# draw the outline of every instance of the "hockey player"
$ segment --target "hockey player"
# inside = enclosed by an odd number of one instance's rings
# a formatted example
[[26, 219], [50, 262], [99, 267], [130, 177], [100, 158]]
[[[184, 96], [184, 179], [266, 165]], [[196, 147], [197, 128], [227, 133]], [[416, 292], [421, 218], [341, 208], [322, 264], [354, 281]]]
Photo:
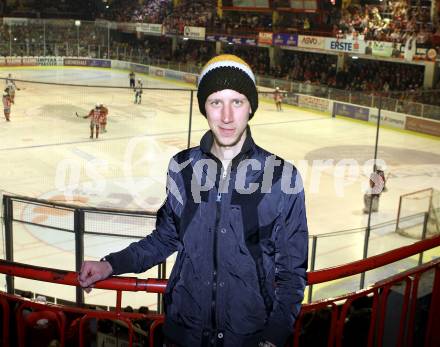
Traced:
[[129, 80], [130, 88], [133, 88], [134, 90], [135, 86], [135, 74], [132, 70], [129, 74]]
[[7, 78], [5, 79], [5, 83], [6, 87], [10, 84], [14, 83], [15, 85], [15, 82], [12, 77], [12, 75], [13, 74], [9, 73]]
[[385, 188], [386, 180], [385, 175], [383, 171], [380, 166], [376, 166], [374, 172], [370, 176], [369, 184], [370, 188], [369, 192], [364, 194], [364, 207], [363, 212], [368, 215], [370, 208], [371, 204], [371, 212], [378, 212], [379, 203], [379, 199], [382, 192], [386, 191], [386, 186]]
[[135, 94], [134, 104], [141, 104], [142, 98], [143, 88], [143, 84], [141, 79], [138, 79], [138, 82], [134, 90]]
[[98, 139], [100, 126], [100, 120], [101, 114], [100, 109], [100, 105], [101, 104], [97, 103], [94, 109], [90, 110], [89, 114], [88, 115], [83, 117], [84, 118], [91, 118], [90, 123], [90, 129], [91, 133], [90, 138], [93, 139], [94, 137], [94, 129], [96, 132], [96, 139]]
[[11, 104], [12, 104], [10, 96], [6, 88], [5, 91], [3, 93], [2, 99], [4, 110], [4, 114], [6, 121], [10, 122], [10, 118]]
[[14, 80], [13, 79], [11, 74], [8, 74], [8, 76], [5, 81], [6, 85], [6, 89], [11, 99], [11, 103], [15, 103], [15, 92], [16, 90], [20, 90], [16, 85]]
[[100, 126], [102, 134], [107, 132], [106, 128], [108, 112], [108, 108], [107, 108], [101, 103], [99, 104], [100, 118]]
[[280, 90], [279, 87], [276, 87], [273, 97], [275, 102], [276, 106], [278, 112], [282, 111], [282, 105], [283, 95]]

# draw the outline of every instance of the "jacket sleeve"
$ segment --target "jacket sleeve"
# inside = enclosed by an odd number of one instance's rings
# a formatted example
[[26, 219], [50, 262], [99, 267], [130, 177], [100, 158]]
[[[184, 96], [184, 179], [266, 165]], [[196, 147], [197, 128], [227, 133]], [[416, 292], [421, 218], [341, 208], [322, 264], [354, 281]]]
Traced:
[[168, 190], [166, 201], [158, 211], [156, 221], [156, 228], [152, 233], [139, 241], [133, 243], [121, 251], [109, 254], [105, 258], [112, 266], [114, 275], [126, 273], [140, 273], [160, 263], [173, 253], [178, 250], [180, 242], [178, 231], [176, 227], [173, 206], [176, 202], [172, 195]]
[[300, 310], [306, 284], [306, 273], [308, 261], [308, 231], [305, 206], [304, 192], [302, 188], [298, 193], [284, 195], [285, 199], [280, 223], [276, 226], [276, 230], [275, 279], [275, 298], [272, 311], [269, 316], [263, 335], [263, 339], [271, 342], [278, 347], [283, 347], [287, 338], [293, 331], [293, 327], [297, 316]]

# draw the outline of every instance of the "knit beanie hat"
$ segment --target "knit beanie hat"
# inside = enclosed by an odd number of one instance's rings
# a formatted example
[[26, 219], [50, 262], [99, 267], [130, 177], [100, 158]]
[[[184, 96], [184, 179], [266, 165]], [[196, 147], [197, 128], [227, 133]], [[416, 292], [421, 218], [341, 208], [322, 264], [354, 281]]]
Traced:
[[198, 80], [198, 88], [197, 95], [200, 112], [206, 117], [205, 103], [208, 97], [213, 93], [226, 89], [230, 89], [238, 92], [246, 96], [250, 104], [252, 113], [250, 115], [249, 119], [251, 119], [258, 107], [258, 93], [256, 87], [255, 77], [249, 65], [240, 58], [234, 55], [224, 54], [215, 57], [208, 61], [203, 68]]

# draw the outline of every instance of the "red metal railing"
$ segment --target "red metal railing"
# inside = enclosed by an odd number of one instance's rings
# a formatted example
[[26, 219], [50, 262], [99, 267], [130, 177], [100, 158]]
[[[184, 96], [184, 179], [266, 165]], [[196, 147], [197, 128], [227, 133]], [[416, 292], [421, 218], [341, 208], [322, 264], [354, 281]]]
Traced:
[[[440, 307], [440, 253], [439, 258], [416, 268], [395, 275], [376, 284], [369, 288], [337, 297], [303, 305], [301, 312], [296, 322], [292, 345], [298, 347], [304, 318], [307, 314], [325, 308], [330, 310], [330, 328], [327, 340], [327, 346], [342, 346], [345, 323], [353, 301], [363, 297], [370, 297], [373, 302], [368, 335], [368, 346], [382, 346], [386, 319], [388, 299], [393, 286], [404, 284], [404, 292], [400, 312], [398, 333], [396, 339], [398, 346], [413, 346], [413, 327], [415, 319], [418, 289], [421, 278], [430, 271], [434, 273], [431, 295], [431, 301], [424, 340], [425, 346], [440, 346], [440, 320], [437, 312]], [[146, 315], [122, 312], [121, 307], [122, 291], [144, 291], [152, 293], [163, 293], [166, 286], [166, 280], [149, 279], [145, 280], [128, 277], [113, 277], [96, 283], [96, 288], [113, 290], [117, 291], [116, 308], [114, 312], [102, 311], [35, 302], [0, 292], [0, 306], [3, 312], [3, 346], [8, 346], [9, 332], [9, 302], [13, 301], [20, 302], [16, 315], [18, 326], [23, 326], [21, 311], [28, 306], [36, 310], [66, 313], [68, 312], [82, 315], [79, 328], [80, 346], [84, 346], [84, 329], [86, 321], [93, 318], [102, 319], [118, 319], [126, 322], [129, 332], [129, 346], [133, 344], [133, 319], [150, 319], [154, 321], [150, 328], [149, 341], [152, 346], [156, 328], [163, 323], [163, 315]], [[398, 261], [436, 247], [440, 246], [440, 236], [420, 241], [410, 245], [362, 260], [339, 266], [308, 273], [308, 284], [317, 284], [354, 275]], [[49, 268], [45, 268], [0, 260], [0, 273], [42, 281], [73, 286], [78, 286], [77, 273]], [[57, 314], [60, 327], [60, 341], [64, 342], [65, 327], [62, 314]], [[20, 337], [20, 347], [25, 341]], [[18, 331], [20, 335], [24, 334], [22, 329]]]

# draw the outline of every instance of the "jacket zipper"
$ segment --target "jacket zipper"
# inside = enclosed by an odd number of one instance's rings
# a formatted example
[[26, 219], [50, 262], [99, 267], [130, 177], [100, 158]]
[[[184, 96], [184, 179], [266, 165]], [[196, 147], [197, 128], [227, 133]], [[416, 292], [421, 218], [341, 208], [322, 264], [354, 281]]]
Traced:
[[222, 195], [220, 192], [223, 187], [224, 181], [227, 175], [227, 170], [223, 170], [221, 177], [219, 179], [219, 184], [217, 188], [216, 205], [216, 215], [214, 231], [213, 240], [213, 278], [212, 291], [211, 314], [211, 323], [213, 331], [217, 330], [216, 306], [217, 298], [217, 269], [218, 265], [217, 260], [217, 248], [218, 230], [221, 218], [221, 203]]

